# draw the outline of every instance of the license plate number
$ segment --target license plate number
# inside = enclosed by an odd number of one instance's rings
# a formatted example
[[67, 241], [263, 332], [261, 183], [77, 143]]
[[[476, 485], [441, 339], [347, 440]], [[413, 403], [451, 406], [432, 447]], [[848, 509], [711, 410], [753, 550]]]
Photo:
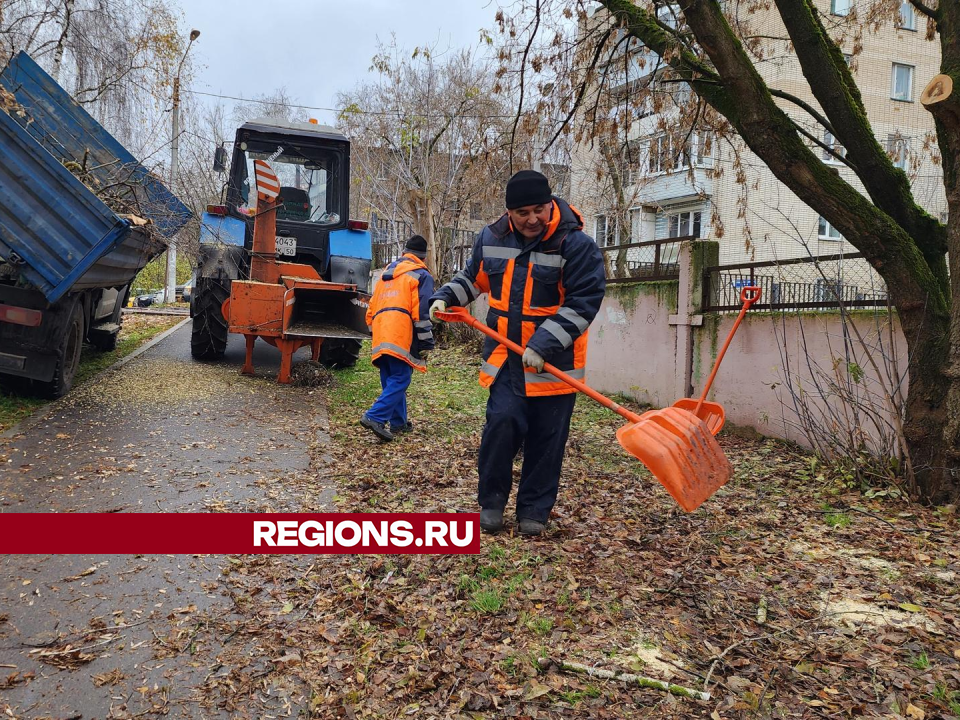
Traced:
[[296, 238], [284, 236], [277, 236], [275, 240], [276, 244], [276, 250], [278, 255], [294, 256], [296, 253], [296, 249], [297, 245]]

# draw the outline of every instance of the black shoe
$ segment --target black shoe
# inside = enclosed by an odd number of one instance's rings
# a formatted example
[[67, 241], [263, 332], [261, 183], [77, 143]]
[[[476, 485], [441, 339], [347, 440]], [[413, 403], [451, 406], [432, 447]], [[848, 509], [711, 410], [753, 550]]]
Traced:
[[414, 428], [414, 424], [408, 420], [405, 425], [395, 426], [391, 423], [390, 427], [390, 431], [395, 435], [399, 433], [404, 433], [411, 432]]
[[527, 518], [521, 518], [519, 521], [519, 533], [523, 535], [533, 536], [537, 536], [543, 533], [546, 528], [546, 523]]
[[502, 509], [487, 508], [481, 510], [480, 517], [480, 526], [483, 531], [489, 533], [494, 534], [500, 531], [504, 525]]
[[381, 439], [388, 442], [393, 440], [394, 436], [389, 429], [387, 429], [386, 424], [370, 419], [365, 413], [360, 420], [360, 424], [364, 427], [369, 429]]

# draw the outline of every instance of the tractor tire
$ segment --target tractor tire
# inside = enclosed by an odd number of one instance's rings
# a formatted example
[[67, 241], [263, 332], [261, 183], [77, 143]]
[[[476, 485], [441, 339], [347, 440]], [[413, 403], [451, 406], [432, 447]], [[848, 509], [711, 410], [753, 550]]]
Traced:
[[328, 368], [335, 369], [347, 368], [355, 366], [359, 358], [362, 345], [361, 340], [343, 339], [332, 339], [327, 339], [322, 343], [319, 360], [321, 364]]
[[61, 397], [71, 389], [80, 361], [84, 335], [84, 321], [82, 307], [79, 302], [75, 302], [70, 312], [64, 335], [57, 350], [57, 363], [53, 378], [49, 382], [34, 381], [34, 388], [37, 396], [53, 399]]
[[209, 360], [221, 358], [225, 353], [228, 337], [228, 324], [222, 313], [222, 304], [230, 295], [230, 283], [212, 278], [198, 278], [196, 285], [193, 305], [194, 309], [191, 339], [191, 354], [194, 359]]

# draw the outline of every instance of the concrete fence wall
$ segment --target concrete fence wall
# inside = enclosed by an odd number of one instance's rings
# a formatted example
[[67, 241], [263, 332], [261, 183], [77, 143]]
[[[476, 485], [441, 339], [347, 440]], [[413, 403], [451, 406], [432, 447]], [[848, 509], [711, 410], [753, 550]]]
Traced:
[[[906, 347], [897, 318], [882, 311], [861, 311], [848, 314], [846, 324], [838, 311], [810, 312], [749, 312], [745, 318], [725, 356], [708, 398], [724, 406], [728, 423], [756, 429], [761, 434], [811, 445], [799, 426], [795, 397], [801, 397], [808, 413], [831, 433], [861, 432], [867, 442], [875, 445], [881, 433], [891, 432], [895, 422], [888, 399], [898, 391], [906, 396]], [[603, 393], [619, 393], [655, 407], [665, 407], [682, 397], [698, 397], [737, 315], [701, 313], [703, 267], [717, 264], [718, 248], [715, 241], [695, 241], [680, 245], [680, 280], [643, 283], [610, 283], [600, 310], [589, 332], [587, 383]], [[877, 421], [863, 423], [863, 412], [851, 416], [830, 384], [850, 386]], [[470, 308], [476, 317], [485, 319], [487, 307], [485, 294]], [[883, 358], [894, 358], [895, 367]]]
[[[862, 311], [848, 315], [846, 327], [839, 311], [805, 312], [748, 312], [725, 356], [708, 398], [724, 405], [728, 423], [754, 428], [760, 433], [810, 445], [805, 434], [800, 431], [794, 397], [798, 397], [817, 422], [825, 423], [827, 433], [860, 432], [867, 443], [875, 445], [881, 434], [891, 432], [895, 422], [888, 399], [898, 390], [905, 395], [906, 346], [895, 315], [891, 318], [885, 311]], [[607, 295], [590, 331], [587, 382], [604, 393], [620, 393], [656, 407], [666, 407], [682, 396], [698, 396], [737, 314], [700, 314], [702, 266], [710, 263], [714, 242], [683, 243], [680, 281], [608, 285]], [[845, 412], [836, 388], [850, 386], [858, 399], [879, 422], [864, 422], [864, 413]], [[895, 368], [884, 357], [896, 359]]]

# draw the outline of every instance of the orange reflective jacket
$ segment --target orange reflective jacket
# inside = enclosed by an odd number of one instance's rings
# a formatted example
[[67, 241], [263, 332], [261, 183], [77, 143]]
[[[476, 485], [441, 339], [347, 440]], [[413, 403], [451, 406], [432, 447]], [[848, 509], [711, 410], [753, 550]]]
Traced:
[[428, 314], [429, 300], [434, 288], [434, 280], [423, 261], [414, 255], [406, 254], [387, 266], [377, 284], [366, 314], [366, 322], [372, 329], [372, 361], [376, 362], [381, 355], [390, 355], [406, 362], [416, 369], [425, 372], [426, 365], [419, 351], [433, 349], [434, 340]]
[[[554, 198], [551, 218], [542, 239], [530, 241], [514, 232], [507, 214], [481, 231], [466, 267], [433, 296], [452, 306], [465, 306], [483, 293], [488, 293], [490, 308], [486, 321], [491, 328], [524, 347], [530, 347], [559, 369], [578, 379], [584, 379], [587, 347], [587, 329], [598, 311], [605, 292], [605, 274], [602, 256], [593, 239], [583, 232], [581, 215], [562, 199]], [[488, 388], [500, 372], [509, 371], [514, 391], [517, 395], [538, 396], [572, 393], [574, 389], [551, 374], [522, 367], [520, 357], [489, 338], [484, 345], [480, 384]]]

